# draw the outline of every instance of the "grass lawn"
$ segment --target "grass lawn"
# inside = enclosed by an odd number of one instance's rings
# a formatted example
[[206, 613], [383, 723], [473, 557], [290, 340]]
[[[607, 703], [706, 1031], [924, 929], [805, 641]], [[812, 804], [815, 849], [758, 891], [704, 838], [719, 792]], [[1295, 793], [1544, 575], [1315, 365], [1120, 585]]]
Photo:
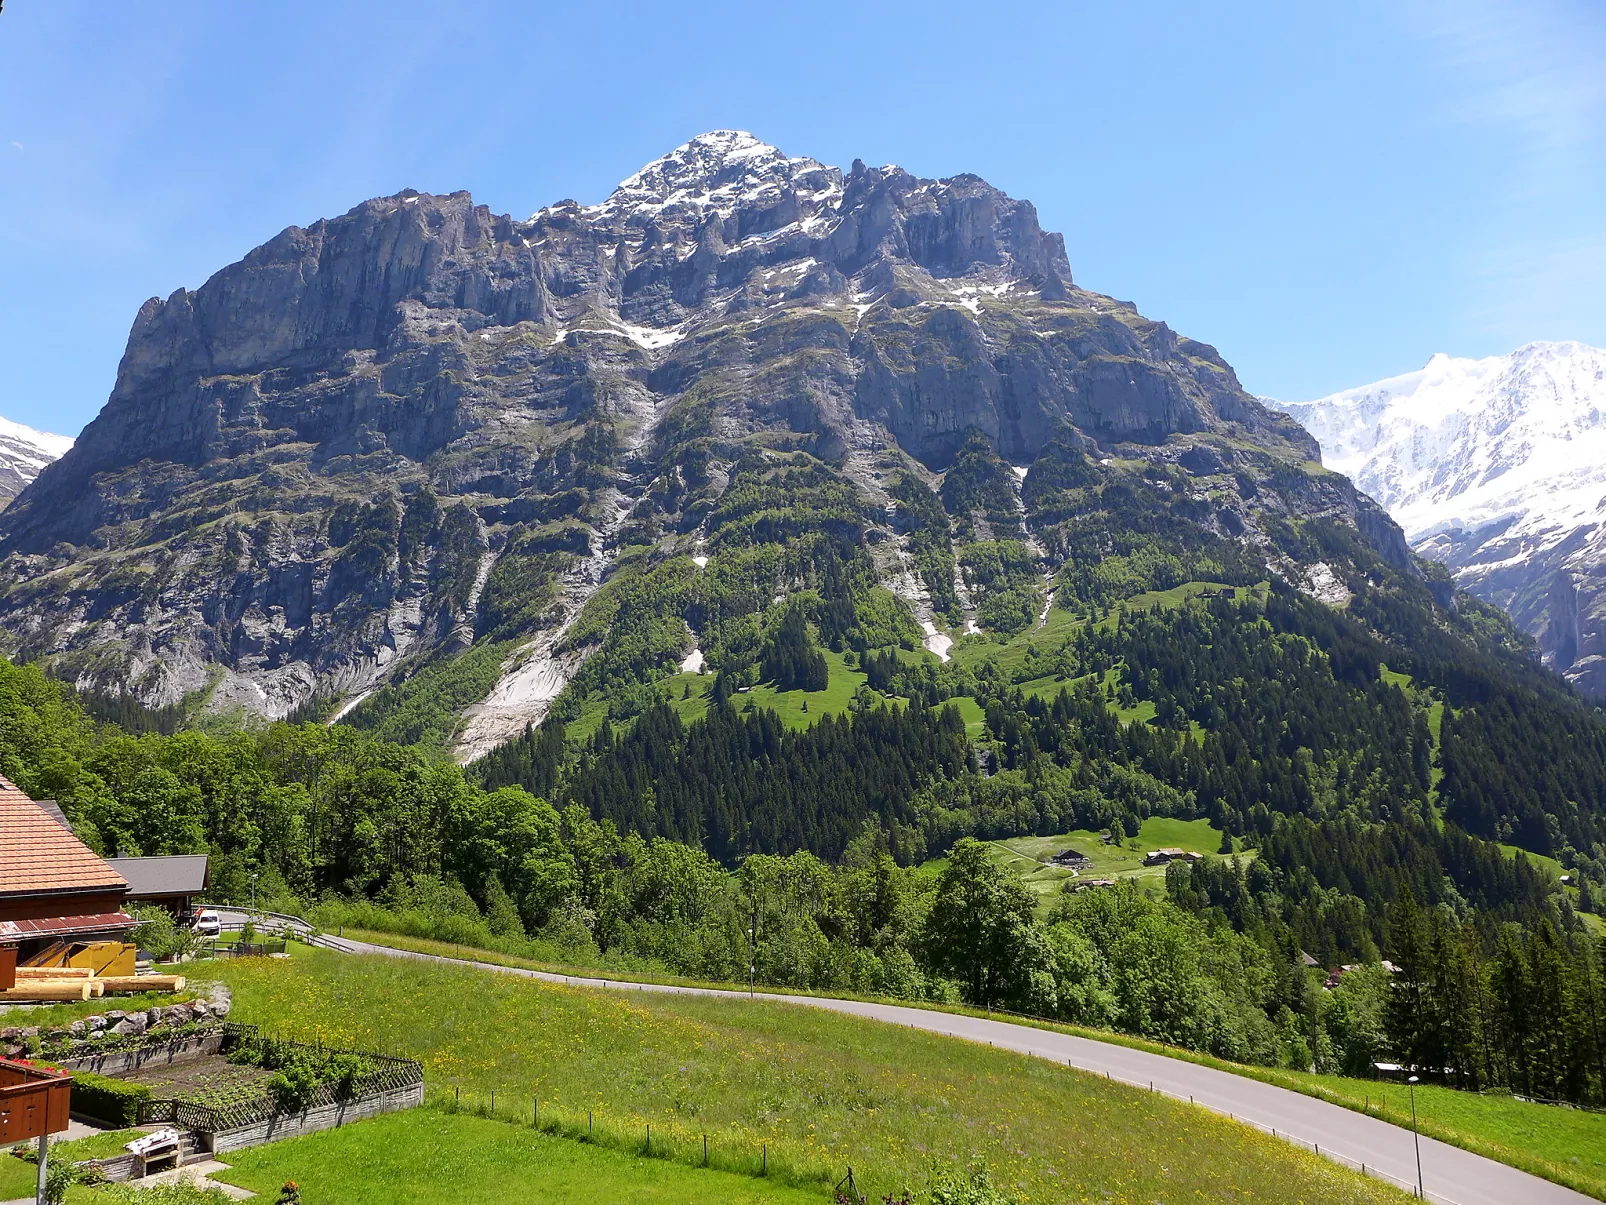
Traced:
[[718, 1167], [750, 1168], [765, 1145], [773, 1178], [821, 1193], [851, 1165], [870, 1196], [924, 1183], [933, 1166], [983, 1161], [1023, 1200], [1322, 1202], [1404, 1201], [1402, 1194], [1213, 1114], [1040, 1060], [801, 1006], [569, 989], [466, 968], [310, 950], [291, 960], [257, 961], [219, 968], [234, 990], [238, 1018], [302, 1040], [406, 1053], [423, 1060], [432, 1100], [460, 1089], [466, 1102], [541, 1102], [542, 1123], [577, 1130], [592, 1110], [600, 1142], [633, 1152], [650, 1122], [656, 1148], [688, 1165], [699, 1161], [705, 1132]]
[[716, 1201], [726, 1205], [812, 1205], [825, 1199], [822, 1189], [802, 1189], [750, 1175], [687, 1166], [682, 1163], [537, 1132], [528, 1127], [529, 1104], [525, 1105], [525, 1125], [428, 1106], [225, 1156], [231, 1168], [215, 1178], [254, 1191], [261, 1200], [272, 1201], [283, 1182], [297, 1181], [304, 1205], [501, 1205], [638, 1202], [679, 1205]]
[[[108, 1157], [123, 1153], [123, 1144], [137, 1137], [142, 1132], [134, 1130], [105, 1131], [79, 1140], [51, 1142], [50, 1157], [77, 1160]], [[37, 1164], [14, 1157], [10, 1150], [0, 1151], [0, 1201], [34, 1197], [37, 1183]]]

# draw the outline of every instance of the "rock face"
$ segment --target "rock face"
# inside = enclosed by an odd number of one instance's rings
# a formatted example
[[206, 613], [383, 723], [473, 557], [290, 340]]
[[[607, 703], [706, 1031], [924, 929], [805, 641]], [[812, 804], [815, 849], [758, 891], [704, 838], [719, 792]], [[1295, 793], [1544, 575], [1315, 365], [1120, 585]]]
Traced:
[[1422, 370], [1306, 403], [1273, 403], [1299, 420], [1321, 443], [1324, 464], [1348, 475], [1390, 511], [1417, 552], [1447, 565], [1460, 587], [1505, 609], [1538, 640], [1545, 661], [1595, 698], [1606, 698], [1606, 351], [1578, 343], [1532, 343], [1509, 355], [1478, 360], [1434, 356]]
[[0, 507], [4, 507], [34, 479], [44, 467], [65, 453], [73, 444], [72, 438], [40, 432], [0, 417]]
[[[853, 483], [880, 526], [867, 535], [891, 585], [912, 580], [895, 555], [905, 537], [887, 488], [901, 469], [934, 483], [977, 431], [1009, 464], [1028, 465], [1061, 433], [1098, 463], [1179, 475], [1198, 493], [1189, 513], [1204, 529], [1267, 545], [1266, 516], [1330, 516], [1353, 527], [1397, 565], [1410, 565], [1398, 528], [1345, 481], [1314, 466], [1316, 444], [1298, 425], [1248, 396], [1217, 352], [1074, 282], [1061, 236], [1042, 231], [1034, 209], [969, 174], [938, 181], [857, 162], [845, 173], [729, 130], [703, 135], [642, 169], [595, 207], [562, 200], [523, 221], [492, 214], [463, 193], [376, 198], [337, 218], [286, 230], [199, 287], [141, 307], [107, 405], [70, 450], [0, 515], [0, 631], [12, 650], [50, 659], [65, 676], [161, 705], [203, 691], [209, 705], [280, 717], [320, 695], [354, 700], [440, 656], [493, 642], [508, 649], [496, 688], [472, 711], [461, 749], [478, 752], [540, 718], [596, 642], [579, 618], [628, 542], [686, 556], [708, 534], [707, 515], [745, 449], [804, 451]], [[929, 621], [921, 590], [898, 591]]]

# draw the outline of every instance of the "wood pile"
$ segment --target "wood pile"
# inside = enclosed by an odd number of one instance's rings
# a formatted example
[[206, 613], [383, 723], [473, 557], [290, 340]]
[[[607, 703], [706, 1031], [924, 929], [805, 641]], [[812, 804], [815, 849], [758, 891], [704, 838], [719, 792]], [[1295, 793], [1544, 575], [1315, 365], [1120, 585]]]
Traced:
[[98, 976], [92, 969], [71, 967], [38, 967], [18, 966], [15, 986], [0, 992], [0, 1002], [39, 1002], [43, 1003], [83, 1001], [108, 995], [148, 992], [175, 992], [183, 989], [187, 980], [181, 975], [132, 975]]

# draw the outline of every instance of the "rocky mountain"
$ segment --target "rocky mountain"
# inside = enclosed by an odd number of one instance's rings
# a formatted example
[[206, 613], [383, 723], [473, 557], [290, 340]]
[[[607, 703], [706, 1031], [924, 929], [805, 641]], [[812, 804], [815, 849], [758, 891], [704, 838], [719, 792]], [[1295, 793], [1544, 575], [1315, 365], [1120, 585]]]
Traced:
[[1389, 510], [1418, 552], [1446, 565], [1464, 590], [1504, 608], [1538, 641], [1545, 660], [1594, 698], [1606, 697], [1606, 351], [1574, 342], [1539, 342], [1500, 357], [1461, 359], [1436, 354], [1422, 370], [1304, 403], [1272, 403], [1295, 417], [1320, 441], [1324, 465], [1347, 475]]
[[65, 453], [74, 444], [71, 438], [37, 431], [25, 426], [0, 417], [0, 507], [4, 507], [34, 479], [45, 466]]
[[925, 645], [942, 657], [955, 640], [1006, 637], [1045, 620], [1053, 606], [1090, 610], [1193, 579], [1250, 583], [1271, 575], [1338, 605], [1368, 582], [1421, 591], [1401, 530], [1342, 476], [1322, 469], [1308, 433], [1247, 394], [1216, 351], [1075, 282], [1061, 236], [1041, 230], [1034, 208], [967, 174], [939, 181], [856, 161], [846, 173], [728, 130], [700, 136], [630, 176], [600, 205], [560, 201], [523, 220], [492, 214], [466, 194], [399, 193], [279, 234], [202, 285], [140, 307], [107, 405], [71, 448], [0, 515], [0, 632], [8, 646], [84, 686], [128, 690], [150, 705], [189, 699], [277, 718], [300, 710], [420, 737], [422, 697], [464, 713], [448, 735], [463, 758], [485, 752], [549, 712], [631, 714], [662, 677], [690, 664], [741, 674], [789, 597], [815, 597], [835, 640]]

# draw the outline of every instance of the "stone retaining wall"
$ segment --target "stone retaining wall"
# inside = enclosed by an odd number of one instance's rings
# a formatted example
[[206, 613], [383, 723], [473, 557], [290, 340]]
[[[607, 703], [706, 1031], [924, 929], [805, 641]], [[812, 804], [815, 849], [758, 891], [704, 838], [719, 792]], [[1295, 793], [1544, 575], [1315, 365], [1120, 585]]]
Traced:
[[301, 1114], [276, 1116], [270, 1120], [232, 1130], [220, 1131], [207, 1136], [214, 1155], [340, 1126], [380, 1114], [415, 1107], [423, 1102], [423, 1083], [418, 1083], [345, 1102], [312, 1108]]
[[128, 1074], [147, 1066], [178, 1065], [219, 1053], [224, 1041], [223, 1031], [218, 1030], [177, 1039], [164, 1044], [93, 1053], [79, 1058], [60, 1060], [57, 1064], [67, 1071], [84, 1071], [115, 1077]]

